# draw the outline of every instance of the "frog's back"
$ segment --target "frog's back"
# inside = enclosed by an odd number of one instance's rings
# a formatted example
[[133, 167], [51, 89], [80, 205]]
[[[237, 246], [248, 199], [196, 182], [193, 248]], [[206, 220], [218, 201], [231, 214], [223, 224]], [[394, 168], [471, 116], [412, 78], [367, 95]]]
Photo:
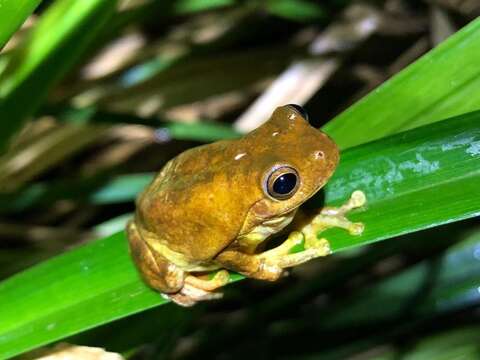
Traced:
[[225, 159], [234, 159], [236, 148], [234, 141], [222, 141], [190, 149], [168, 162], [139, 198], [137, 202], [137, 219], [147, 231], [156, 235], [159, 241], [167, 245], [169, 249], [180, 253], [196, 261], [207, 261], [211, 259], [232, 242], [237, 237], [249, 208], [259, 195], [251, 191], [245, 178], [249, 175]]

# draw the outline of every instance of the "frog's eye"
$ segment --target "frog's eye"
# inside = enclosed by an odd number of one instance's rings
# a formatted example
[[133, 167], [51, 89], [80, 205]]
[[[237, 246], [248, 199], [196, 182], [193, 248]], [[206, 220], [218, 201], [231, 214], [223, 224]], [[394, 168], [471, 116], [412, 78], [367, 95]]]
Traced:
[[289, 106], [295, 109], [295, 111], [299, 113], [304, 119], [308, 121], [309, 119], [308, 113], [306, 111], [303, 107], [297, 104], [290, 104], [286, 105]]
[[292, 197], [298, 188], [299, 184], [299, 177], [297, 171], [291, 167], [287, 166], [283, 166], [275, 169], [268, 175], [266, 182], [266, 189], [269, 195], [274, 198], [280, 200], [284, 200]]

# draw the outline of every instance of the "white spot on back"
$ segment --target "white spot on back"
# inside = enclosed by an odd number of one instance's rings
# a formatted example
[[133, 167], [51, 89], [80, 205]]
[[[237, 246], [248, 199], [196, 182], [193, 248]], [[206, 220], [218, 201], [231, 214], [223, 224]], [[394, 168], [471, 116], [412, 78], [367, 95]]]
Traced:
[[246, 153], [241, 153], [237, 154], [234, 158], [235, 160], [239, 160], [240, 159], [246, 155]]
[[280, 132], [276, 131], [272, 133], [273, 138], [274, 137], [278, 135], [279, 133]]
[[296, 116], [296, 115], [292, 113], [292, 114], [289, 115], [289, 119], [292, 120], [294, 120]]

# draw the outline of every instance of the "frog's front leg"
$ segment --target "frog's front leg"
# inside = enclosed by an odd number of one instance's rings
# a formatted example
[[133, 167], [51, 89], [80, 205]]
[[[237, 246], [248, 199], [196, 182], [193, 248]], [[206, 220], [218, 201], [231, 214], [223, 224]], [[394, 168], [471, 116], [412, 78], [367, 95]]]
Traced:
[[[345, 216], [348, 211], [363, 206], [366, 202], [366, 198], [363, 192], [359, 191], [355, 191], [347, 202], [339, 208], [329, 207], [325, 207], [313, 220], [298, 231], [293, 231], [282, 244], [275, 248], [256, 255], [249, 255], [236, 252], [228, 251], [220, 255], [219, 259], [226, 267], [244, 274], [251, 277], [268, 280], [276, 280], [281, 276], [283, 269], [301, 264], [317, 257], [325, 256], [331, 253], [329, 242], [324, 238], [319, 239], [317, 235], [328, 228], [337, 227], [346, 229], [353, 235], [360, 235], [363, 231], [363, 224], [350, 222]], [[303, 245], [304, 250], [296, 253], [291, 253], [292, 249], [299, 245]]]
[[[324, 239], [315, 239], [315, 241], [310, 240], [302, 231], [294, 231], [288, 236], [287, 240], [277, 247], [257, 255], [260, 258], [265, 262], [271, 264], [276, 264], [282, 269], [298, 265], [318, 257], [325, 256], [331, 253], [330, 245], [328, 241]], [[296, 253], [291, 253], [291, 250], [296, 246], [302, 246], [302, 243], [305, 248], [304, 250]], [[306, 244], [310, 244], [308, 248]]]
[[[353, 223], [345, 217], [346, 213], [351, 210], [363, 206], [366, 202], [366, 198], [363, 192], [359, 191], [355, 191], [347, 203], [338, 208], [330, 207], [325, 207], [310, 223], [306, 225], [299, 231], [293, 231], [282, 244], [272, 249], [259, 254], [246, 254], [237, 250], [226, 250], [219, 254], [215, 260], [221, 265], [228, 269], [239, 272], [249, 277], [265, 280], [273, 281], [278, 279], [286, 268], [298, 265], [320, 256], [325, 256], [331, 253], [329, 242], [325, 239], [316, 237], [321, 232], [332, 227], [338, 227], [346, 229], [353, 235], [360, 235], [363, 231], [363, 223]], [[295, 246], [303, 244], [304, 250], [296, 253], [290, 253]]]
[[[364, 226], [362, 223], [353, 223], [346, 218], [346, 213], [353, 209], [361, 207], [366, 204], [366, 199], [365, 194], [361, 191], [354, 191], [350, 198], [345, 204], [338, 208], [330, 207], [324, 207], [319, 214], [314, 217], [310, 223], [306, 225], [299, 231], [292, 232], [284, 243], [277, 247], [260, 255], [271, 263], [276, 263], [283, 268], [295, 266], [314, 258], [327, 255], [331, 253], [329, 242], [323, 238], [318, 239], [318, 234], [329, 228], [336, 227], [344, 228], [353, 235], [359, 235], [363, 232]], [[305, 250], [297, 253], [291, 253], [293, 246], [303, 244]]]

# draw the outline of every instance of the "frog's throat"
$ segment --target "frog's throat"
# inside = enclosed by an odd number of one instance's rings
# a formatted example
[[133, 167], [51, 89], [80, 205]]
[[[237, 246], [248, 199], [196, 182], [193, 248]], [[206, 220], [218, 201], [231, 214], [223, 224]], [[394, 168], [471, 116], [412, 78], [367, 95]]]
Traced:
[[293, 219], [296, 213], [297, 209], [295, 209], [283, 214], [263, 221], [258, 225], [254, 227], [249, 231], [240, 235], [237, 240], [237, 242], [242, 248], [251, 250], [247, 252], [254, 252], [257, 246], [273, 234], [277, 233], [287, 226]]

